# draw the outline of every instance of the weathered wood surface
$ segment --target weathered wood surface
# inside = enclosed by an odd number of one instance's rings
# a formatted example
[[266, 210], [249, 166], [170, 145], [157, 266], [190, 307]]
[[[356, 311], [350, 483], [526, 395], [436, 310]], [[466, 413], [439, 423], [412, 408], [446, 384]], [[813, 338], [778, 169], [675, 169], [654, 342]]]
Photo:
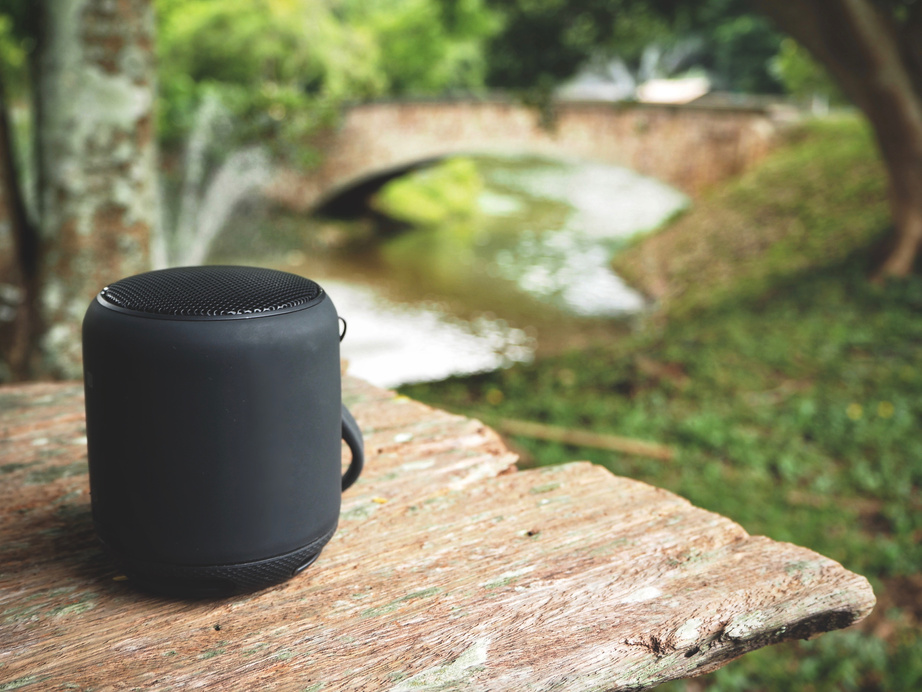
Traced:
[[345, 494], [340, 529], [315, 565], [289, 583], [255, 594], [220, 601], [184, 602], [141, 595], [120, 577], [94, 539], [90, 515], [81, 387], [71, 384], [40, 384], [0, 389], [0, 690], [116, 689], [469, 690], [633, 690], [712, 670], [756, 647], [848, 626], [870, 612], [875, 600], [866, 579], [809, 550], [750, 535], [728, 519], [696, 508], [679, 497], [585, 463], [515, 472], [514, 459], [494, 433], [475, 421], [445, 414], [347, 377], [345, 397], [365, 433], [369, 459], [362, 480]]

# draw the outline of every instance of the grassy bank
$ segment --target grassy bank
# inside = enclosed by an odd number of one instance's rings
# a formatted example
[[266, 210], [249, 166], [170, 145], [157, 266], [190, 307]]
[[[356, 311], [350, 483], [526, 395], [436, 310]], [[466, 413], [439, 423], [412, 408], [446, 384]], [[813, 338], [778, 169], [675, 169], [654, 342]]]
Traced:
[[807, 123], [787, 135], [788, 142], [752, 171], [733, 182], [711, 192], [688, 213], [669, 226], [615, 258], [615, 270], [636, 287], [656, 299], [664, 311], [676, 316], [731, 299], [759, 296], [785, 278], [842, 262], [856, 250], [867, 258], [869, 248], [889, 223], [884, 170], [875, 152], [870, 130], [855, 116], [845, 116]]
[[922, 690], [922, 435], [922, 278], [876, 288], [866, 280], [869, 256], [887, 221], [882, 173], [866, 132], [856, 121], [844, 120], [810, 125], [756, 171], [707, 198], [669, 228], [631, 249], [617, 263], [635, 282], [660, 298], [666, 320], [657, 320], [628, 339], [481, 376], [403, 388], [407, 395], [492, 422], [513, 418], [646, 439], [673, 446], [677, 456], [670, 463], [515, 437], [511, 441], [530, 463], [544, 465], [586, 458], [621, 474], [673, 490], [698, 505], [733, 518], [751, 532], [808, 546], [871, 578], [880, 604], [865, 625], [808, 642], [789, 644], [754, 653], [703, 680], [713, 690]]

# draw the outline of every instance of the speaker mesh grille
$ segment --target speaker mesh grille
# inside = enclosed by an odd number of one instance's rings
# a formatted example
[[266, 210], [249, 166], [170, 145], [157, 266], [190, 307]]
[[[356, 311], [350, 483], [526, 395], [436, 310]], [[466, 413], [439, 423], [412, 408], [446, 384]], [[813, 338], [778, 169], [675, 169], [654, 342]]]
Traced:
[[285, 272], [270, 269], [236, 266], [200, 266], [175, 268], [150, 272], [122, 279], [104, 288], [100, 294], [105, 301], [120, 308], [150, 314], [197, 317], [242, 315], [287, 309], [305, 305], [319, 298], [323, 292], [319, 285], [309, 279]]

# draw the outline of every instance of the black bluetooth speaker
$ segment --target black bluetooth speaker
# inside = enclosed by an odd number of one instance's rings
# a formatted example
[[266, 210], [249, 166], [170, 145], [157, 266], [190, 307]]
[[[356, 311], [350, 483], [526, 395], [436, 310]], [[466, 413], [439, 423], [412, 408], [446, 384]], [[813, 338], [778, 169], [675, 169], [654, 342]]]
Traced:
[[[202, 266], [154, 271], [120, 280], [103, 289], [89, 307], [82, 327], [92, 514], [98, 535], [118, 560], [131, 581], [146, 589], [177, 596], [219, 596], [257, 589], [287, 580], [313, 562], [336, 531], [343, 491], [358, 477], [363, 463], [362, 434], [341, 401], [340, 322], [331, 299], [318, 284], [303, 277], [268, 269], [231, 266]], [[343, 477], [341, 439], [351, 448], [352, 463]]]

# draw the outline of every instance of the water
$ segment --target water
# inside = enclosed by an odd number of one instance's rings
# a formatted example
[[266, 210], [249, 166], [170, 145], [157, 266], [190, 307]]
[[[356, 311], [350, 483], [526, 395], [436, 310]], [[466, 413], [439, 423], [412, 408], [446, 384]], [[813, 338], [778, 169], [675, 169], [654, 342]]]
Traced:
[[342, 344], [342, 357], [347, 360], [349, 373], [383, 387], [394, 387], [410, 382], [439, 380], [455, 374], [467, 374], [493, 370], [511, 363], [530, 360], [534, 352], [534, 337], [524, 330], [512, 327], [504, 320], [485, 315], [470, 321], [453, 318], [438, 305], [403, 304], [382, 297], [371, 287], [333, 280], [323, 282], [324, 288], [334, 300], [338, 313], [348, 320], [347, 334]]
[[[685, 196], [668, 186], [623, 168], [600, 164], [571, 162], [537, 165], [527, 171], [499, 166], [488, 169], [488, 181], [519, 193], [519, 197], [506, 195], [505, 212], [491, 191], [481, 207], [494, 216], [518, 217], [525, 211], [526, 225], [513, 247], [500, 250], [485, 262], [492, 261], [499, 269], [499, 275], [511, 280], [525, 293], [550, 302], [574, 314], [590, 317], [611, 317], [638, 312], [644, 308], [643, 297], [624, 283], [610, 268], [611, 257], [625, 242], [638, 233], [655, 228], [688, 203]], [[527, 198], [554, 201], [569, 208], [562, 221], [544, 226], [541, 219], [528, 219]], [[519, 207], [512, 212], [513, 202]]]
[[636, 234], [654, 229], [689, 203], [685, 196], [668, 186], [619, 167], [574, 161], [551, 161], [530, 157], [479, 157], [474, 160], [485, 184], [472, 214], [435, 227], [411, 229], [379, 236], [372, 244], [348, 246], [340, 252], [323, 250], [319, 239], [353, 232], [324, 223], [309, 233], [315, 244], [307, 251], [292, 251], [282, 267], [321, 281], [350, 325], [342, 350], [353, 374], [385, 387], [489, 370], [533, 358], [535, 354], [617, 337], [624, 329], [623, 317], [643, 311], [646, 301], [610, 270], [610, 258]]
[[[176, 195], [176, 203], [161, 191], [161, 228], [154, 234], [151, 246], [152, 264], [155, 269], [177, 266], [196, 265], [204, 263], [220, 233], [225, 229], [240, 203], [253, 196], [271, 180], [271, 164], [268, 154], [258, 146], [223, 152], [223, 140], [229, 136], [233, 127], [231, 114], [214, 94], [208, 94], [196, 111], [193, 128], [186, 146], [182, 166], [182, 180]], [[179, 207], [176, 214], [169, 213], [173, 206]]]

